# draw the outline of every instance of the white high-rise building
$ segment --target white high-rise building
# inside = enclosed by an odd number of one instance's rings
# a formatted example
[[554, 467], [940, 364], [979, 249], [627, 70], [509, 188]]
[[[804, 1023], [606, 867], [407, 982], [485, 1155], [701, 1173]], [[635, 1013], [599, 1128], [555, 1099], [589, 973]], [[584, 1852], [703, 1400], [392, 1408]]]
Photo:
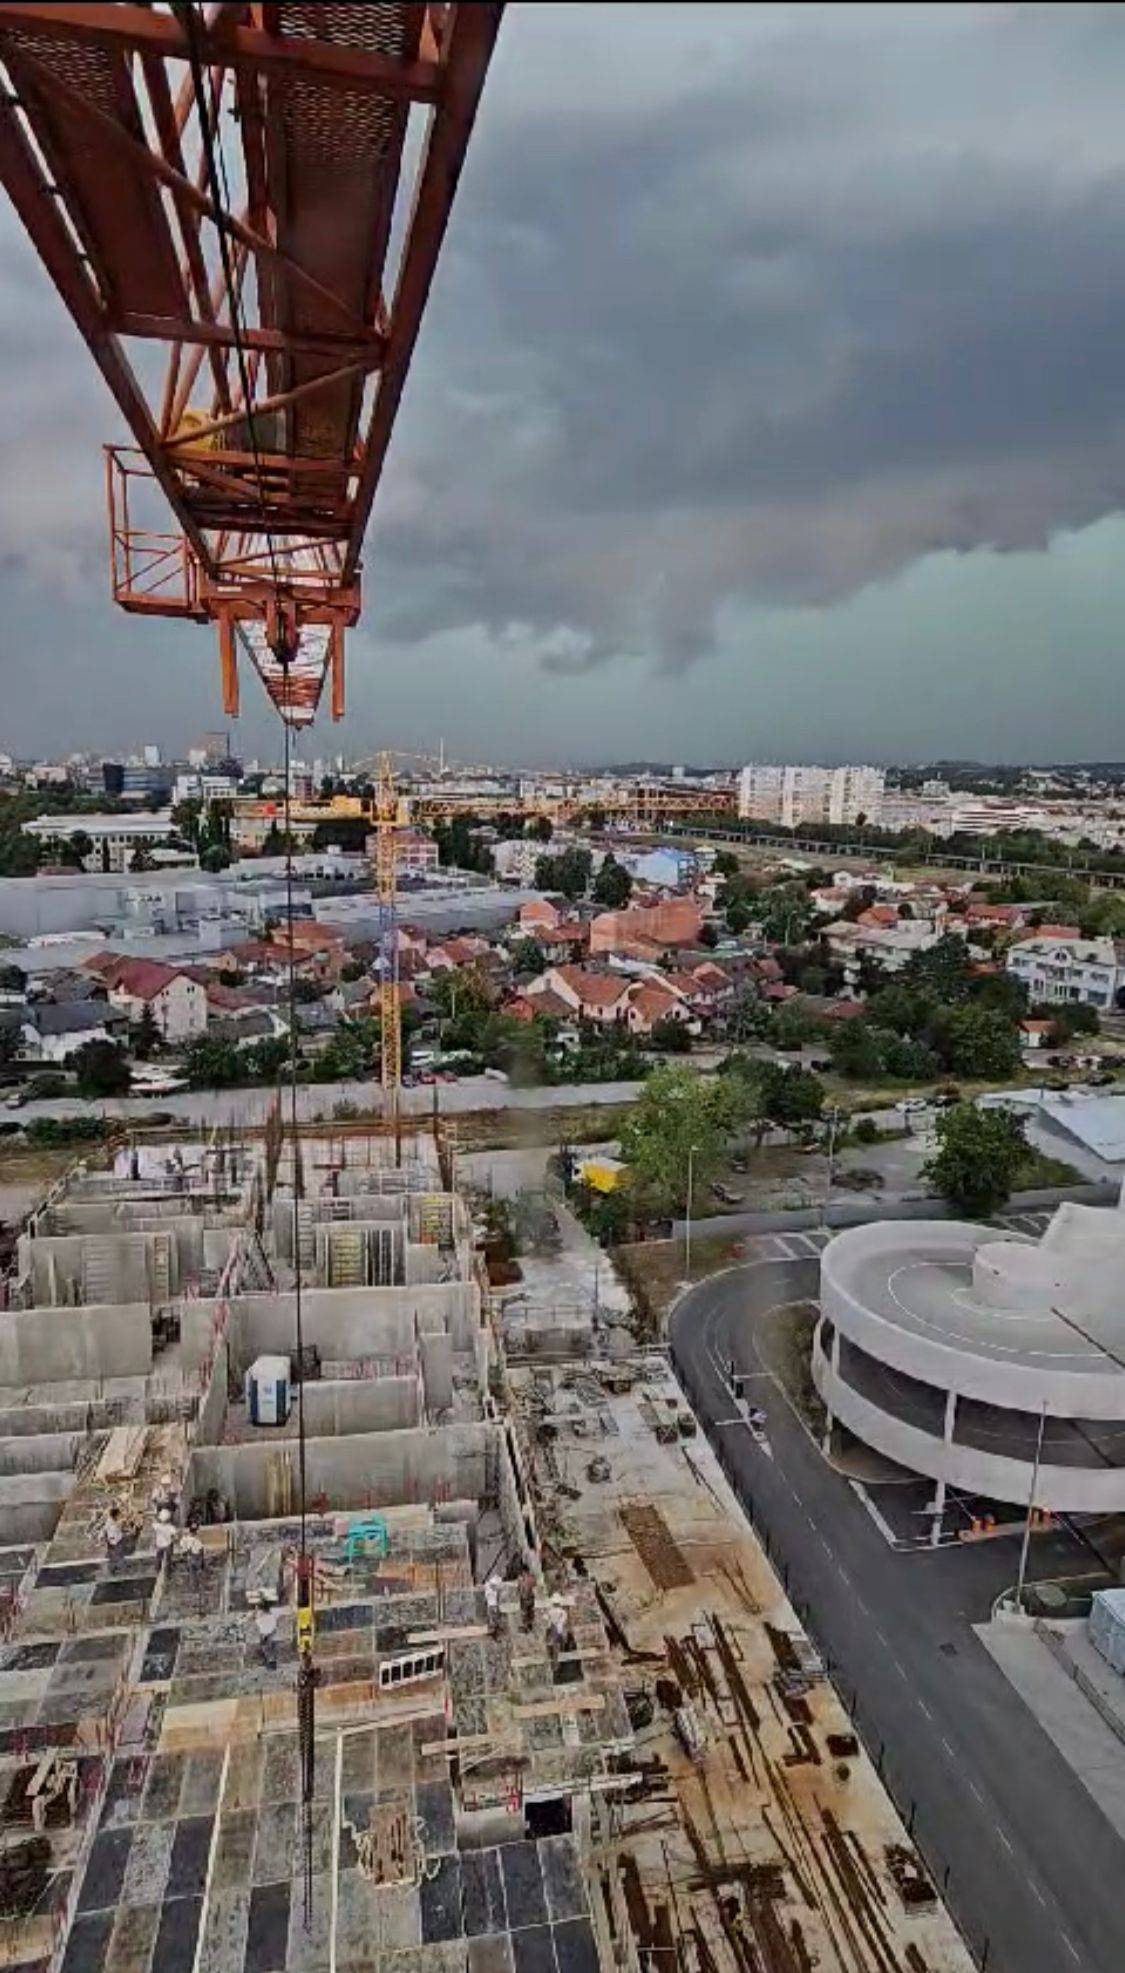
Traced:
[[781, 765], [752, 763], [742, 769], [739, 779], [739, 815], [743, 818], [773, 823], [786, 828], [798, 828], [802, 822], [828, 822], [846, 825], [859, 822], [877, 823], [881, 813], [885, 775], [882, 769], [854, 764], [833, 768], [804, 764]]

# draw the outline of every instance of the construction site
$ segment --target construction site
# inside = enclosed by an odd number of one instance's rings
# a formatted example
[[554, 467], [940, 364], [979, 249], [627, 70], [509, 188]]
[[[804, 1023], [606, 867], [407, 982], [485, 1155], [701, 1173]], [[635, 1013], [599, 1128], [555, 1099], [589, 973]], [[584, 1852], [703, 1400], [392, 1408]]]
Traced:
[[590, 1973], [597, 1967], [961, 1973], [970, 1961], [661, 1354], [531, 1352], [506, 1362], [466, 1204], [449, 1186], [449, 1148], [438, 1130], [300, 1137], [283, 1132], [278, 1109], [263, 1135], [126, 1144], [65, 1174], [24, 1226], [0, 1316], [3, 1645], [0, 1675], [0, 1953], [5, 1966], [101, 1973], [307, 1969], [408, 1973], [426, 1963], [478, 1973]]

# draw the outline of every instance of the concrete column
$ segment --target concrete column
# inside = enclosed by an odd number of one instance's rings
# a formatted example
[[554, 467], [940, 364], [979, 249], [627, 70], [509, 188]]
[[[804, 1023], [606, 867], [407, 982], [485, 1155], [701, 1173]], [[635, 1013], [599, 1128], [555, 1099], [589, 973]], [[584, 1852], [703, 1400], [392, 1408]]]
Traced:
[[433, 1418], [450, 1407], [453, 1401], [452, 1361], [452, 1339], [445, 1331], [421, 1336], [419, 1343], [425, 1400], [428, 1415]]
[[[937, 1481], [932, 1505], [934, 1510], [931, 1522], [930, 1545], [935, 1547], [939, 1544], [942, 1532], [947, 1488], [944, 1478]], [[957, 1392], [952, 1389], [947, 1392], [943, 1431], [943, 1443], [948, 1446], [952, 1443], [955, 1427], [957, 1400]]]

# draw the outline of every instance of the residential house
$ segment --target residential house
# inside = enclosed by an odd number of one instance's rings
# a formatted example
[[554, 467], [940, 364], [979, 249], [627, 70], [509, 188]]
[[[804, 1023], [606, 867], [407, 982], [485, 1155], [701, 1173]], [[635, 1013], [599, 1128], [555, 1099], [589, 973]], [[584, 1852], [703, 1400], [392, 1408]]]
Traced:
[[1047, 1046], [1054, 1036], [1054, 1022], [1048, 1019], [1029, 1018], [1020, 1022], [1019, 1027], [1021, 1045], [1028, 1050], [1036, 1050]]
[[536, 981], [531, 982], [526, 990], [527, 997], [538, 1001], [538, 996], [546, 991], [564, 1005], [569, 1015], [600, 1025], [612, 1025], [623, 1017], [626, 996], [630, 983], [624, 976], [589, 970], [577, 965], [566, 964], [551, 967]]
[[529, 936], [540, 937], [542, 933], [551, 929], [558, 923], [563, 914], [558, 907], [547, 898], [538, 898], [521, 905], [518, 921], [521, 931]]
[[1010, 948], [1004, 961], [1007, 972], [1026, 986], [1030, 1003], [1084, 1004], [1101, 1010], [1125, 1006], [1125, 944], [1106, 937], [1093, 939], [1044, 937], [1041, 932], [1033, 938], [1023, 939]]
[[653, 905], [635, 905], [619, 911], [609, 911], [597, 914], [590, 924], [590, 950], [592, 955], [622, 950], [622, 943], [640, 940], [662, 949], [675, 949], [698, 944], [704, 921], [703, 913], [695, 899], [668, 899]]
[[488, 940], [474, 936], [463, 936], [448, 939], [431, 947], [427, 955], [427, 970], [432, 973], [457, 970], [482, 962], [492, 953]]
[[27, 1009], [22, 1029], [22, 1052], [27, 1059], [50, 1063], [64, 1063], [89, 1042], [116, 1040], [126, 1025], [126, 1016], [120, 1009], [111, 1007], [105, 1000], [89, 999], [65, 1003], [45, 1002], [32, 1003]]
[[139, 1021], [146, 1006], [150, 1009], [160, 1034], [168, 1042], [184, 1041], [206, 1031], [208, 1017], [206, 989], [183, 968], [148, 959], [118, 958], [112, 968], [99, 968], [106, 983], [110, 1004], [123, 1010], [131, 1021]]
[[684, 996], [659, 976], [630, 982], [624, 998], [623, 1019], [630, 1032], [647, 1037], [660, 1022], [670, 1021], [681, 1023], [694, 1032], [699, 1032], [699, 1024]]

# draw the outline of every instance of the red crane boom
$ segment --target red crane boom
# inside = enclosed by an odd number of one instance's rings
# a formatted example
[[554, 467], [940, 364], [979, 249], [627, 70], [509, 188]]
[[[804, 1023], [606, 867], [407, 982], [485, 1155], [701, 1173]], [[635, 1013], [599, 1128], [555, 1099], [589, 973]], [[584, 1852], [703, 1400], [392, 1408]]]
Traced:
[[[125, 609], [217, 622], [226, 712], [238, 712], [237, 642], [248, 650], [276, 706], [292, 725], [312, 720], [328, 676], [334, 717], [344, 708], [344, 632], [358, 617], [363, 541], [503, 11], [500, 4], [63, 4], [5, 3], [0, 10], [0, 55], [9, 83], [0, 96], [0, 178], [110, 388], [135, 443], [106, 450], [114, 597]], [[410, 175], [408, 130], [414, 114], [429, 122]], [[150, 344], [164, 345], [164, 364], [152, 364]]]

